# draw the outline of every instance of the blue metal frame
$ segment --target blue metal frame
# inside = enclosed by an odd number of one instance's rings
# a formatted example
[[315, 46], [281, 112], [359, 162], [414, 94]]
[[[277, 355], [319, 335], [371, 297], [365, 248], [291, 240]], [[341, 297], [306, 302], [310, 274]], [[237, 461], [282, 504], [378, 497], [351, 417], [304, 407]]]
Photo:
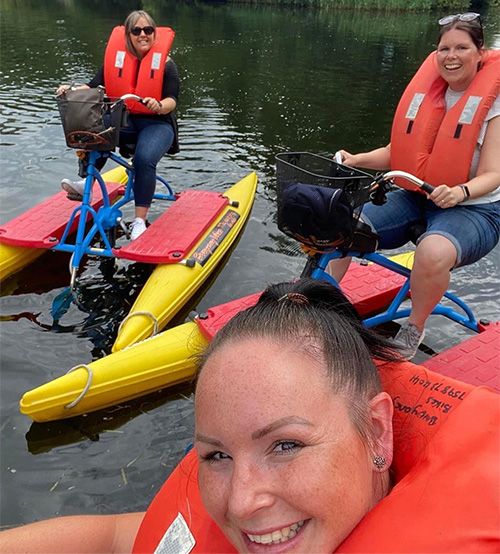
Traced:
[[[410, 312], [410, 308], [400, 308], [403, 301], [407, 296], [410, 289], [410, 280], [411, 270], [395, 262], [380, 254], [376, 253], [362, 254], [358, 252], [348, 252], [349, 256], [361, 258], [379, 265], [406, 277], [405, 282], [387, 309], [383, 312], [375, 316], [364, 319], [365, 326], [369, 327], [409, 316]], [[442, 315], [476, 332], [480, 332], [478, 324], [470, 308], [461, 300], [453, 294], [446, 292], [444, 296], [465, 312], [465, 315], [459, 313], [452, 308], [443, 305], [439, 303], [430, 314], [434, 315]], [[325, 280], [337, 286], [340, 286], [335, 279], [326, 272], [327, 264], [332, 260], [341, 258], [345, 255], [337, 250], [330, 253], [322, 255], [319, 259], [317, 268], [312, 272], [311, 277]]]
[[[53, 247], [53, 250], [72, 253], [71, 267], [73, 281], [83, 256], [90, 255], [109, 257], [114, 257], [109, 239], [106, 232], [118, 225], [122, 217], [121, 207], [133, 200], [134, 196], [133, 192], [134, 170], [133, 166], [123, 158], [111, 152], [90, 151], [89, 156], [89, 163], [82, 203], [74, 209], [59, 243]], [[127, 169], [128, 179], [124, 196], [111, 205], [105, 184], [100, 173], [95, 166], [96, 161], [102, 157], [108, 158]], [[94, 180], [97, 180], [103, 194], [103, 205], [97, 211], [93, 209], [90, 203], [91, 197], [91, 192]], [[168, 194], [155, 194], [153, 198], [171, 201], [175, 201], [176, 197], [169, 183], [157, 175], [157, 180], [167, 187]], [[72, 245], [67, 242], [71, 227], [78, 213], [80, 216], [75, 241]], [[104, 244], [103, 248], [92, 247], [91, 244], [97, 234]], [[89, 220], [94, 222], [87, 233], [86, 228]]]

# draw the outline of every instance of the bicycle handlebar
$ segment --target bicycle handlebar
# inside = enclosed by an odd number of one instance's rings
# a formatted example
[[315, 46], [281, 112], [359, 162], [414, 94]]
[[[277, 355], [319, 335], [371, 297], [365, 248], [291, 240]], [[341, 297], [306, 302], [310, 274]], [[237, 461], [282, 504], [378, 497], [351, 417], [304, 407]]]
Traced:
[[[420, 188], [429, 195], [435, 190], [434, 186], [424, 181], [409, 173], [403, 171], [395, 170], [386, 173], [376, 178], [376, 182], [381, 183], [379, 182], [387, 181], [393, 178], [398, 177], [403, 178], [411, 182]], [[343, 159], [340, 151], [337, 151], [334, 156], [335, 163], [342, 164]]]
[[411, 174], [404, 171], [394, 170], [395, 171], [390, 171], [380, 176], [378, 180], [381, 181], [387, 181], [393, 178], [403, 178], [411, 182], [420, 188], [429, 195], [435, 190], [434, 186], [422, 180]]
[[143, 103], [143, 98], [139, 96], [134, 94], [129, 93], [120, 97], [121, 100], [133, 99]]
[[120, 102], [129, 99], [133, 99], [141, 103], [142, 104], [144, 104], [143, 98], [137, 95], [130, 93], [128, 93], [122, 96], [112, 104], [113, 107]]

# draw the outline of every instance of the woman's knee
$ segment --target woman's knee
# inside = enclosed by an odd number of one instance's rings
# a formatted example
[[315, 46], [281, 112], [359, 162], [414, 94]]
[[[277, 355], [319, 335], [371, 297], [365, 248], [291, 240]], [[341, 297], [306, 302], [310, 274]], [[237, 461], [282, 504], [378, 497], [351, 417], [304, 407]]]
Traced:
[[422, 270], [432, 272], [445, 271], [449, 271], [455, 266], [458, 255], [457, 249], [450, 239], [442, 235], [434, 234], [423, 238], [416, 248], [415, 255], [414, 265]]
[[139, 133], [137, 142], [136, 153], [145, 163], [156, 166], [159, 161], [169, 150], [174, 140], [174, 134], [172, 126], [168, 124], [157, 124], [150, 125], [145, 128]]
[[136, 171], [156, 171], [157, 166], [164, 154], [160, 155], [151, 151], [147, 149], [142, 148], [136, 150], [133, 161], [133, 165]]

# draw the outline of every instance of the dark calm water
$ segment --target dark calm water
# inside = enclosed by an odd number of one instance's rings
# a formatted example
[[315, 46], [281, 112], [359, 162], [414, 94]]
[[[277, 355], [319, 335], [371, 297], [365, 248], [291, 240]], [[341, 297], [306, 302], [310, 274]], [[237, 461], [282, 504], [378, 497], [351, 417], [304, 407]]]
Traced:
[[[356, 152], [388, 142], [393, 111], [406, 82], [432, 47], [437, 31], [436, 14], [323, 13], [312, 11], [171, 2], [144, 2], [159, 24], [168, 24], [177, 31], [173, 52], [183, 80], [179, 107], [182, 153], [161, 161], [161, 173], [178, 189], [197, 186], [221, 191], [253, 170], [260, 176], [259, 192], [245, 234], [214, 284], [187, 308], [202, 311], [208, 307], [262, 289], [266, 284], [298, 276], [303, 261], [275, 227], [274, 154], [283, 150], [301, 150], [329, 154], [342, 147]], [[109, 351], [118, 320], [123, 316], [148, 273], [142, 267], [122, 264], [113, 283], [104, 283], [95, 262], [85, 267], [81, 307], [72, 307], [54, 330], [50, 313], [52, 300], [68, 283], [67, 258], [49, 253], [28, 269], [2, 284], [1, 311], [0, 447], [1, 526], [24, 523], [61, 514], [106, 513], [144, 509], [180, 457], [192, 434], [192, 401], [189, 387], [156, 394], [123, 407], [53, 424], [34, 424], [18, 411], [18, 402], [25, 391], [60, 375], [78, 363], [91, 361]], [[0, 223], [4, 223], [58, 190], [60, 177], [76, 175], [76, 157], [64, 144], [53, 94], [59, 82], [86, 82], [100, 65], [108, 33], [141, 2], [73, 0], [1, 0], [1, 148]], [[464, 298], [482, 318], [498, 319], [500, 262], [498, 249], [475, 266], [455, 272], [451, 288]], [[445, 321], [430, 319], [426, 343], [436, 351], [459, 341], [468, 333]], [[500, 48], [500, 11], [485, 14], [488, 44]], [[161, 208], [154, 206], [152, 218]]]

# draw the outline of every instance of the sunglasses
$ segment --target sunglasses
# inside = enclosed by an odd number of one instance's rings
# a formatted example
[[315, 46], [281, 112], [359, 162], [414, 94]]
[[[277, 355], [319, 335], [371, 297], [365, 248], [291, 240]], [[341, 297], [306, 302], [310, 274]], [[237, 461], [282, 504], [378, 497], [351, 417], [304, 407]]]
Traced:
[[147, 36], [151, 35], [155, 32], [155, 28], [153, 26], [149, 26], [143, 27], [133, 26], [130, 31], [132, 35], [136, 36], [140, 36], [141, 32], [144, 32]]
[[439, 19], [438, 24], [441, 26], [447, 25], [457, 20], [464, 22], [470, 22], [475, 20], [479, 18], [480, 20], [480, 13], [469, 12], [465, 13], [452, 15], [449, 15]]

